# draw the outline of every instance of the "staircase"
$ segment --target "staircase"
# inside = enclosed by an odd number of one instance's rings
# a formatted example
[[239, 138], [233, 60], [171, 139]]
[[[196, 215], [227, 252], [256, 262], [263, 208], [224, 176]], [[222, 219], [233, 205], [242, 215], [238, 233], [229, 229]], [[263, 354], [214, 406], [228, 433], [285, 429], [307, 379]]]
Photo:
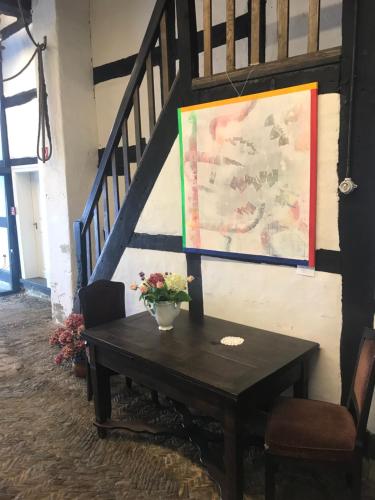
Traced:
[[[99, 279], [110, 279], [133, 235], [139, 218], [178, 133], [177, 108], [184, 105], [233, 96], [233, 90], [228, 82], [228, 74], [232, 82], [248, 80], [249, 67], [236, 70], [235, 57], [235, 40], [245, 36], [248, 40], [248, 64], [253, 66], [251, 78], [257, 87], [260, 78], [270, 77], [270, 85], [275, 85], [275, 77], [294, 71], [300, 75], [302, 70], [307, 70], [306, 80], [311, 81], [312, 69], [338, 64], [340, 59], [340, 47], [319, 52], [319, 0], [310, 0], [308, 41], [305, 55], [288, 58], [289, 0], [277, 0], [278, 12], [278, 60], [265, 63], [266, 31], [266, 0], [249, 0], [249, 14], [235, 17], [235, 0], [226, 0], [226, 23], [212, 29], [212, 0], [203, 0], [203, 32], [197, 32], [195, 0], [157, 0], [106, 147], [101, 157], [96, 177], [81, 218], [74, 223], [78, 272], [78, 288]], [[213, 75], [212, 58], [212, 49], [220, 45], [226, 45], [226, 72]], [[198, 52], [204, 52], [204, 72], [200, 79], [198, 68]], [[142, 119], [141, 109], [148, 109], [148, 120]], [[147, 90], [147, 102], [143, 102], [141, 88]], [[277, 84], [283, 86], [283, 77]], [[147, 120], [149, 130], [145, 130]], [[142, 138], [149, 135], [148, 141]], [[160, 72], [154, 70], [158, 65]], [[131, 134], [134, 145], [129, 138]]]

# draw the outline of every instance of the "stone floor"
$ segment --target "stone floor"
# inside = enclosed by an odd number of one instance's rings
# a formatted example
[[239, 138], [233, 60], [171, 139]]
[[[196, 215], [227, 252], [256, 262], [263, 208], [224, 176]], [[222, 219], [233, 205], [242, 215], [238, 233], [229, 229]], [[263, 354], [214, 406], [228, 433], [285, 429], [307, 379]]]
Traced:
[[10, 286], [9, 283], [2, 281], [0, 281], [0, 293], [3, 292], [8, 292], [10, 290]]
[[[71, 375], [70, 367], [58, 367], [53, 364], [54, 349], [48, 346], [48, 335], [52, 328], [49, 302], [19, 294], [18, 296], [0, 297], [0, 499], [71, 500], [101, 499], [106, 500], [151, 500], [178, 499], [217, 500], [219, 496], [216, 486], [200, 466], [196, 449], [189, 443], [177, 438], [153, 437], [114, 431], [107, 440], [99, 440], [92, 425], [93, 405], [85, 400], [85, 382]], [[343, 478], [328, 474], [313, 472], [301, 468], [296, 471], [281, 470], [278, 479], [278, 500], [344, 500], [349, 497]], [[113, 388], [114, 418], [130, 420], [140, 416], [147, 421], [174, 424], [179, 418], [163, 398], [161, 408], [150, 402], [148, 391], [136, 386], [131, 394], [125, 391], [122, 379], [118, 379]], [[245, 458], [245, 499], [263, 500], [263, 454], [261, 450], [254, 449], [247, 452]], [[366, 462], [363, 475], [364, 491], [363, 500], [375, 499], [375, 467]]]

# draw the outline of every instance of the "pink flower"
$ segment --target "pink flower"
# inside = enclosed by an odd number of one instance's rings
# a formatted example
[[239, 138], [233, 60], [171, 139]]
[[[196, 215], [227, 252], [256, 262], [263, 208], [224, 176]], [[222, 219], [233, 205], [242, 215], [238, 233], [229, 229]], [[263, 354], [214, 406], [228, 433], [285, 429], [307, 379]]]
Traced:
[[77, 332], [78, 336], [80, 336], [82, 332], [86, 331], [85, 330], [85, 326], [83, 325], [82, 325], [78, 327]]
[[160, 282], [164, 283], [164, 276], [160, 273], [153, 273], [155, 274], [151, 274], [147, 281], [153, 286], [157, 286], [157, 283]]
[[63, 360], [63, 356], [62, 353], [59, 353], [59, 354], [55, 356], [54, 360], [57, 365], [60, 365], [61, 364]]
[[145, 285], [141, 285], [139, 288], [139, 289], [141, 293], [142, 294], [143, 294], [147, 293], [148, 289], [149, 288]]
[[59, 337], [59, 342], [61, 345], [65, 345], [70, 344], [73, 340], [73, 335], [71, 331], [67, 330], [61, 333]]
[[84, 350], [86, 345], [84, 340], [79, 340], [76, 345], [76, 349], [79, 350], [77, 351]]
[[59, 333], [56, 331], [51, 335], [49, 339], [49, 343], [51, 346], [58, 345], [59, 345]]
[[159, 281], [156, 283], [156, 286], [158, 289], [163, 288], [164, 284], [163, 282]]
[[73, 357], [74, 353], [74, 349], [73, 347], [69, 345], [65, 345], [62, 349], [61, 353], [63, 358], [65, 359], [69, 359]]
[[77, 330], [79, 326], [83, 325], [84, 321], [82, 315], [80, 314], [71, 313], [65, 321], [64, 323], [67, 328], [73, 330]]
[[138, 287], [136, 283], [132, 283], [130, 286], [130, 289], [133, 290], [137, 290]]
[[195, 279], [194, 276], [191, 275], [187, 277], [187, 282], [190, 283]]

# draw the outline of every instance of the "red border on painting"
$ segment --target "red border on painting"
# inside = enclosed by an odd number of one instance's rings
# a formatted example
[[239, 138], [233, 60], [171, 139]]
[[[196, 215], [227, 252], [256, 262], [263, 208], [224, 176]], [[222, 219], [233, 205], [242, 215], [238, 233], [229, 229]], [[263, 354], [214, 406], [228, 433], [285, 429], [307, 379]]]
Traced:
[[318, 118], [317, 114], [318, 100], [318, 88], [315, 89], [311, 89], [311, 129], [310, 152], [310, 202], [309, 225], [309, 267], [315, 267], [315, 257], [316, 235], [316, 216], [317, 194], [317, 126]]

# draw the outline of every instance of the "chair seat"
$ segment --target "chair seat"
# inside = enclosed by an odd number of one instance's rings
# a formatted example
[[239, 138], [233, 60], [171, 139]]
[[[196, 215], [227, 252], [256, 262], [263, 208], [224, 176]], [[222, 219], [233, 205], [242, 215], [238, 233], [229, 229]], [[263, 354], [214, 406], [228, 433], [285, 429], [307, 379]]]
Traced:
[[269, 453], [296, 458], [330, 461], [345, 461], [351, 458], [355, 447], [356, 433], [356, 427], [352, 416], [346, 407], [320, 401], [299, 399], [285, 399], [275, 407], [267, 425], [265, 440], [266, 448]]

